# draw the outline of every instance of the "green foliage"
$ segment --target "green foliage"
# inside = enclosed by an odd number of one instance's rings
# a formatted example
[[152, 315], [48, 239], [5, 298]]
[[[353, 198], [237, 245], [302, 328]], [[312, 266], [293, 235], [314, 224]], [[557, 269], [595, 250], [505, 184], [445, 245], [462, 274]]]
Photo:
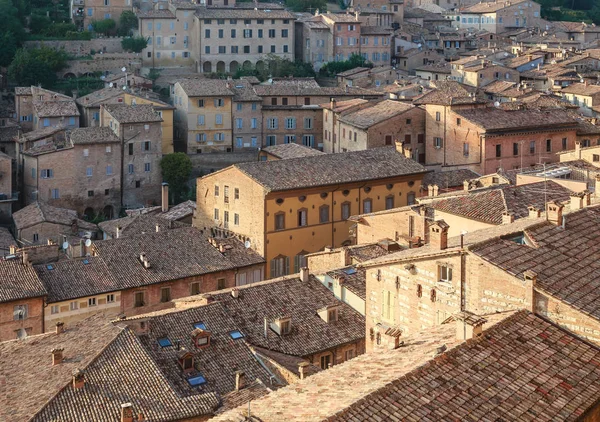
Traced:
[[285, 5], [290, 9], [295, 12], [313, 12], [317, 9], [322, 10], [322, 11], [326, 10], [327, 0], [286, 0]]
[[600, 25], [600, 4], [594, 0], [538, 0], [541, 6], [541, 14], [544, 19], [558, 21], [593, 22]]
[[112, 19], [103, 19], [105, 20], [97, 21], [93, 21], [92, 24], [93, 30], [98, 33], [101, 33], [107, 35], [111, 33], [115, 28], [116, 26], [116, 22]]
[[348, 6], [345, 1], [346, 0], [338, 0], [338, 2], [337, 3], [341, 10], [346, 10]]
[[44, 29], [42, 33], [47, 36], [58, 37], [65, 37], [68, 32], [76, 32], [77, 30], [76, 26], [71, 23], [54, 23]]
[[138, 19], [134, 12], [127, 10], [121, 14], [119, 21], [119, 34], [125, 36], [131, 34], [132, 30], [138, 28]]
[[0, 17], [2, 18], [2, 22], [0, 26], [0, 33], [11, 33], [15, 38], [16, 43], [20, 46], [20, 44], [25, 38], [26, 34], [18, 14], [19, 10], [16, 6], [15, 8], [10, 0], [0, 0]]
[[151, 68], [147, 76], [147, 77], [153, 81], [153, 84], [160, 76], [160, 72], [159, 70], [155, 68]]
[[123, 49], [127, 51], [139, 53], [147, 46], [148, 40], [149, 39], [139, 36], [135, 37], [131, 37], [123, 38], [121, 42]]
[[57, 72], [61, 70], [66, 67], [66, 63], [69, 57], [67, 53], [63, 50], [58, 50], [42, 45], [40, 48], [28, 50], [32, 56], [49, 66], [52, 71]]
[[30, 18], [29, 26], [31, 29], [31, 33], [37, 34], [41, 34], [45, 33], [46, 29], [52, 25], [52, 21], [45, 15], [37, 14], [33, 14]]
[[11, 62], [17, 50], [17, 43], [13, 34], [9, 32], [4, 32], [6, 33], [0, 34], [0, 66], [8, 66]]
[[49, 65], [37, 57], [29, 50], [19, 49], [16, 53], [8, 69], [8, 74], [10, 79], [15, 81], [18, 85], [27, 86], [40, 84], [44, 87], [52, 87], [56, 81], [56, 75]]
[[90, 93], [98, 90], [104, 88], [104, 82], [99, 76], [89, 77], [85, 76], [76, 78], [62, 79], [56, 82], [53, 87], [57, 91], [63, 92], [67, 95], [71, 96], [76, 91], [79, 96], [84, 96]]
[[179, 152], [166, 155], [163, 157], [160, 163], [163, 179], [165, 182], [169, 183], [169, 190], [173, 199], [173, 203], [178, 203], [185, 192], [187, 188], [186, 184], [191, 176], [192, 170], [192, 165], [191, 160], [187, 154]]
[[333, 62], [329, 62], [322, 66], [319, 73], [325, 76], [334, 76], [342, 72], [358, 67], [367, 67], [372, 68], [373, 64], [369, 62], [359, 54], [354, 53], [348, 60], [342, 61]]
[[291, 61], [287, 59], [283, 59], [273, 54], [269, 54], [263, 58], [264, 65], [261, 67], [252, 66], [248, 67], [240, 67], [237, 71], [234, 76], [236, 79], [242, 76], [256, 76], [259, 80], [263, 81], [271, 77], [284, 77], [288, 76], [301, 77], [314, 77], [315, 73], [312, 64], [299, 61]]

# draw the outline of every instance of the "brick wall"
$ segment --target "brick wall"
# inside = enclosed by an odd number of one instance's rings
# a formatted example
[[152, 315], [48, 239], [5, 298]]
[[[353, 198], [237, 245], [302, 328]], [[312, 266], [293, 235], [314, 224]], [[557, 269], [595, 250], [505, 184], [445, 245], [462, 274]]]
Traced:
[[[35, 335], [43, 333], [43, 322], [44, 306], [42, 297], [33, 298], [10, 302], [0, 304], [0, 341], [4, 341], [16, 339], [18, 330], [24, 329], [28, 335]], [[27, 305], [27, 318], [19, 321], [14, 321], [14, 314], [15, 306], [22, 306]]]
[[427, 238], [427, 228], [424, 215], [420, 215], [416, 213], [410, 208], [405, 207], [375, 214], [367, 215], [363, 216], [357, 224], [356, 231], [356, 244], [361, 244], [379, 241], [383, 239], [391, 239], [397, 241], [402, 244], [407, 244], [407, 238], [419, 236], [424, 242]]

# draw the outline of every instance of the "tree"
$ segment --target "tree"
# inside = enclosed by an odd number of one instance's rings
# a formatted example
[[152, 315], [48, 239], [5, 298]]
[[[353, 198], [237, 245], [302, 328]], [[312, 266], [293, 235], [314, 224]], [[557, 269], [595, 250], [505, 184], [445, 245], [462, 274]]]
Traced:
[[323, 75], [334, 76], [342, 72], [358, 67], [373, 67], [373, 64], [359, 54], [353, 53], [348, 60], [343, 61], [329, 62], [322, 66], [318, 73]]
[[100, 33], [107, 35], [116, 27], [116, 22], [112, 19], [103, 19], [105, 20], [98, 21], [94, 21], [92, 22], [92, 26], [95, 32]]
[[173, 203], [178, 203], [183, 194], [187, 189], [187, 183], [191, 176], [192, 170], [192, 165], [191, 160], [187, 154], [183, 153], [173, 153], [164, 156], [160, 163], [163, 179], [165, 182], [169, 183], [170, 191], [174, 200]]
[[326, 0], [287, 0], [285, 3], [288, 8], [295, 12], [313, 12], [318, 9], [322, 10], [326, 10], [327, 6]]
[[12, 33], [8, 32], [4, 32], [3, 34], [0, 34], [0, 66], [4, 67], [9, 65], [13, 59], [17, 50], [17, 43]]
[[68, 55], [63, 49], [57, 50], [53, 48], [42, 45], [40, 48], [28, 50], [33, 57], [46, 64], [52, 71], [57, 72], [61, 70], [66, 67], [66, 63], [68, 59]]
[[121, 14], [119, 21], [119, 33], [122, 35], [129, 35], [133, 29], [138, 29], [138, 19], [134, 12], [127, 10]]
[[2, 23], [0, 26], [0, 31], [4, 33], [8, 32], [12, 33], [15, 38], [16, 43], [20, 46], [21, 42], [25, 39], [26, 34], [18, 14], [18, 9], [14, 6], [10, 0], [0, 0], [0, 17], [2, 17]]
[[8, 69], [9, 78], [17, 82], [18, 85], [24, 86], [28, 86], [40, 84], [44, 87], [52, 87], [56, 81], [56, 74], [47, 63], [41, 60], [29, 51], [24, 49], [19, 49], [16, 53]]
[[123, 38], [121, 42], [123, 49], [127, 51], [132, 51], [138, 53], [140, 53], [143, 49], [147, 47], [148, 39], [140, 36], [135, 37], [131, 37]]

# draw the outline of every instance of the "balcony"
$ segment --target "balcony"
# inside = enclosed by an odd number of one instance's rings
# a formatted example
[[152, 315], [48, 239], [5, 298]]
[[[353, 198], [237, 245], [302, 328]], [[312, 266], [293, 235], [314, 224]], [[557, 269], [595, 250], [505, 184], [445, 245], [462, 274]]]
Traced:
[[84, 6], [84, 0], [73, 0], [73, 5], [76, 6]]

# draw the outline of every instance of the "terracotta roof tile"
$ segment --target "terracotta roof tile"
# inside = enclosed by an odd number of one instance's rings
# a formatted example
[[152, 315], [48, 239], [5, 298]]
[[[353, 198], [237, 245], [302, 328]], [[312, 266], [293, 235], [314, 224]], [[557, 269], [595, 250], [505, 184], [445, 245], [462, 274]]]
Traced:
[[75, 102], [72, 98], [71, 101], [34, 101], [33, 103], [35, 111], [38, 117], [42, 118], [47, 117], [61, 117], [78, 116], [80, 115]]
[[269, 146], [262, 149], [264, 151], [280, 159], [300, 158], [305, 157], [309, 157], [314, 156], [323, 155], [324, 153], [316, 149], [304, 146], [299, 144], [293, 143], [284, 144]]
[[121, 123], [135, 123], [158, 122], [162, 122], [163, 120], [155, 110], [155, 106], [148, 104], [133, 105], [119, 104], [104, 104], [103, 106], [110, 114], [114, 118]]
[[347, 124], [364, 129], [386, 121], [389, 119], [397, 116], [415, 108], [414, 105], [392, 100], [386, 100], [376, 103], [370, 103], [368, 107], [364, 107], [359, 110], [345, 114], [339, 118], [340, 121]]
[[464, 110], [457, 110], [456, 113], [466, 120], [483, 129], [487, 132], [500, 131], [514, 131], [526, 128], [546, 127], [550, 125], [555, 126], [559, 125], [566, 127], [576, 126], [576, 122], [566, 110], [538, 111], [540, 110], [512, 110], [508, 111], [496, 108], [491, 107], [487, 108], [483, 108]]
[[0, 280], [0, 303], [10, 302], [16, 300], [34, 297], [45, 296], [47, 292], [43, 284], [39, 279], [31, 265], [25, 265], [20, 257], [9, 259], [0, 258], [0, 272], [2, 276]]
[[38, 224], [45, 222], [49, 222], [67, 226], [71, 226], [74, 220], [76, 220], [79, 228], [90, 230], [97, 230], [97, 225], [85, 221], [78, 218], [77, 213], [73, 210], [51, 206], [45, 203], [39, 202], [35, 202], [14, 213], [13, 218], [16, 228], [20, 230]]
[[109, 127], [88, 127], [84, 128], [79, 128], [75, 129], [70, 132], [70, 139], [73, 144], [93, 144], [120, 143], [119, 139]]

